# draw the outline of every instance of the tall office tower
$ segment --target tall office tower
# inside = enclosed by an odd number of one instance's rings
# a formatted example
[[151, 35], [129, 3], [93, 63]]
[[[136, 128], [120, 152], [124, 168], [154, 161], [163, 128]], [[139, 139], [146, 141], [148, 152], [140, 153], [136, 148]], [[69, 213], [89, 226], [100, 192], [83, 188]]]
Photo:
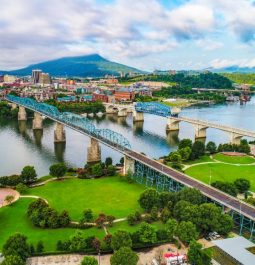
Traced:
[[47, 73], [40, 73], [39, 78], [39, 83], [43, 85], [48, 84], [52, 83], [51, 82], [51, 79], [49, 74]]
[[42, 70], [32, 70], [32, 83], [36, 84], [39, 83], [40, 79], [40, 75], [42, 72]]

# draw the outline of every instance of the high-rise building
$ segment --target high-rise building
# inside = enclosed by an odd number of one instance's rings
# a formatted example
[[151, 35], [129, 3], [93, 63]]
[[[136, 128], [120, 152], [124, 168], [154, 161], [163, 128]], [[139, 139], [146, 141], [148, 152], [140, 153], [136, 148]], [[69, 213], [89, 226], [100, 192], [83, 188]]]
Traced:
[[40, 75], [42, 72], [42, 70], [37, 70], [39, 69], [35, 70], [32, 70], [32, 83], [34, 84], [38, 84], [40, 80]]
[[51, 83], [51, 79], [49, 74], [47, 73], [40, 73], [39, 78], [39, 83], [44, 85], [45, 84], [50, 84]]

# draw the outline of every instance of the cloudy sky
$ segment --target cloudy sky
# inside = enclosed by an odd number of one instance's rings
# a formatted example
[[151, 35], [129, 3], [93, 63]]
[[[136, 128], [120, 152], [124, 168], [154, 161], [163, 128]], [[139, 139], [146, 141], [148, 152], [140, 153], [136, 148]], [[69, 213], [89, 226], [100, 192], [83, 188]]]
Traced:
[[231, 65], [237, 65], [250, 67], [255, 66], [255, 0], [249, 0], [31, 0], [0, 0], [1, 7], [0, 16], [0, 70], [13, 69], [42, 61], [68, 56], [98, 53], [108, 59], [146, 70], [165, 69], [200, 69], [208, 67], [223, 67]]

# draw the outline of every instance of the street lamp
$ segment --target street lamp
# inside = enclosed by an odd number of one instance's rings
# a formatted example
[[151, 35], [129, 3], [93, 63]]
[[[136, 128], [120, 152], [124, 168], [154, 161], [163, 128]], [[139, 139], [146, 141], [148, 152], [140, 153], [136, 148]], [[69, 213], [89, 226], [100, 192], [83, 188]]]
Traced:
[[101, 264], [100, 261], [100, 250], [98, 253], [98, 264], [100, 265]]

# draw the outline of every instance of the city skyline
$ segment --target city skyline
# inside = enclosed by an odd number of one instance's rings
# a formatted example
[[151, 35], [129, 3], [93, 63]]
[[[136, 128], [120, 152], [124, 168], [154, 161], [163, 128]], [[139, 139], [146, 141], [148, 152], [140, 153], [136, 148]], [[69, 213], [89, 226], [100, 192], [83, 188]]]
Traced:
[[15, 69], [39, 62], [67, 56], [76, 56], [94, 53], [98, 53], [108, 59], [132, 66], [143, 70], [168, 69], [203, 69], [209, 67], [219, 68], [234, 65], [245, 67], [255, 67], [254, 46], [255, 20], [254, 21], [255, 9], [254, 1], [246, 0], [236, 0], [234, 4], [232, 0], [177, 0], [169, 1], [165, 0], [137, 1], [88, 0], [44, 1], [13, 0], [12, 2], [2, 0], [2, 15], [0, 19], [0, 26], [3, 37], [0, 44], [0, 52], [1, 56], [0, 69], [5, 70]]

